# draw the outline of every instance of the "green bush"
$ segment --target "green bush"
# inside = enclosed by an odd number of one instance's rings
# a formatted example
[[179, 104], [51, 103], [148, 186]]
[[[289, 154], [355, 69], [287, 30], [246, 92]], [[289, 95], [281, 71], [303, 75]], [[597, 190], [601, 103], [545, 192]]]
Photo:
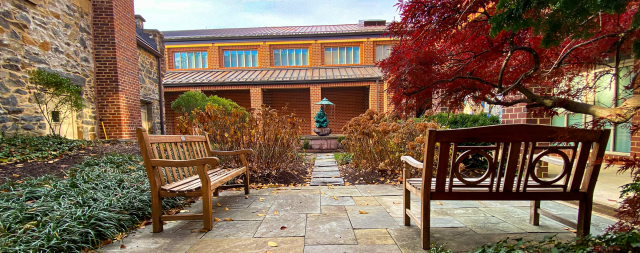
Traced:
[[492, 115], [487, 115], [486, 113], [476, 114], [461, 114], [441, 113], [437, 113], [426, 118], [430, 121], [436, 120], [439, 124], [445, 128], [453, 129], [475, 127], [481, 126], [496, 125], [500, 124], [500, 117]]
[[347, 153], [334, 153], [334, 159], [341, 165], [347, 164], [351, 162], [353, 157], [353, 154]]
[[[500, 120], [499, 116], [489, 115], [485, 113], [477, 114], [461, 114], [439, 113], [427, 117], [428, 120], [435, 121], [444, 129], [454, 129], [475, 127], [493, 125], [500, 125]], [[474, 154], [470, 158], [466, 158], [462, 161], [466, 168], [477, 169], [487, 169], [488, 163], [482, 155]], [[462, 143], [459, 145], [468, 146], [488, 146], [492, 144], [488, 143], [472, 143]]]
[[[0, 185], [0, 252], [78, 252], [84, 249], [91, 249], [101, 245], [103, 239], [113, 238], [133, 227], [151, 214], [151, 204], [148, 179], [140, 157], [121, 155], [108, 155], [99, 159], [89, 159], [79, 166], [68, 171], [65, 179], [48, 176], [20, 181], [8, 181]], [[184, 200], [180, 198], [168, 198], [163, 200], [163, 208], [183, 207]]]
[[310, 140], [306, 139], [303, 142], [302, 148], [306, 150], [309, 149], [313, 148], [312, 147], [310, 143]]
[[515, 243], [510, 242], [508, 238], [493, 244], [488, 244], [471, 251], [475, 253], [487, 253], [536, 252], [625, 252], [640, 252], [640, 234], [637, 230], [627, 233], [623, 233], [607, 234], [594, 237], [588, 236], [584, 238], [576, 238], [568, 242], [564, 242], [558, 241], [555, 235], [551, 236], [546, 236], [542, 241], [525, 241], [520, 238], [514, 239]]
[[81, 140], [74, 140], [65, 138], [58, 135], [50, 135], [33, 137], [33, 136], [16, 135], [12, 137], [0, 139], [0, 162], [18, 162], [38, 160], [45, 160], [57, 158], [88, 146], [93, 146], [95, 143], [91, 141]]
[[238, 110], [242, 111], [246, 113], [245, 109], [236, 103], [231, 100], [219, 97], [217, 95], [213, 95], [208, 97], [203, 93], [199, 91], [193, 90], [184, 93], [179, 96], [176, 100], [172, 102], [171, 107], [176, 112], [183, 114], [191, 114], [195, 108], [201, 110], [199, 111], [204, 111], [206, 105], [220, 106], [220, 107], [224, 108], [227, 113], [231, 112], [233, 110]]

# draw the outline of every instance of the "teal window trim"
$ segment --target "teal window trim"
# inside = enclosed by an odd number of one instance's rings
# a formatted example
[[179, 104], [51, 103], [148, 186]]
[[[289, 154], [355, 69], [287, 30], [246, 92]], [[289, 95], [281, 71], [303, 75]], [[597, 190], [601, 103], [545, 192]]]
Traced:
[[174, 66], [173, 64], [174, 69], [204, 69], [208, 68], [208, 55], [206, 51], [187, 51], [183, 52], [175, 52], [174, 55]]

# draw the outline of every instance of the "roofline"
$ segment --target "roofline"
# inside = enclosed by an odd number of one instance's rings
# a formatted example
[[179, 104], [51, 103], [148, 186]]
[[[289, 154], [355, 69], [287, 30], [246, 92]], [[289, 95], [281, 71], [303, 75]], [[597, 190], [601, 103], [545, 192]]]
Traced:
[[243, 85], [257, 85], [280, 84], [290, 84], [325, 83], [348, 82], [376, 81], [382, 80], [382, 77], [364, 77], [362, 78], [354, 78], [332, 79], [301, 80], [285, 80], [263, 81], [258, 82], [252, 81], [221, 82], [212, 82], [190, 83], [163, 83], [163, 87], [167, 87], [202, 86], [220, 86]]
[[164, 57], [158, 50], [154, 48], [147, 44], [147, 43], [137, 36], [136, 35], [136, 40], [137, 44], [157, 57], [162, 58]]
[[370, 64], [365, 65], [350, 65], [328, 66], [320, 66], [298, 67], [281, 67], [259, 68], [230, 68], [210, 69], [188, 70], [167, 70], [167, 74], [171, 73], [180, 72], [208, 72], [229, 71], [246, 71], [250, 70], [252, 71], [273, 70], [285, 70], [316, 69], [323, 69], [346, 68], [344, 67], [353, 68], [357, 68], [376, 67], [376, 65]]
[[165, 41], [169, 42], [176, 41], [199, 41], [215, 39], [220, 40], [247, 39], [275, 38], [297, 38], [320, 37], [343, 36], [366, 35], [382, 35], [388, 32], [386, 30], [379, 30], [375, 31], [368, 31], [362, 32], [358, 31], [337, 33], [333, 32], [302, 33], [281, 35], [261, 35], [239, 36], [179, 36], [173, 37], [165, 35]]

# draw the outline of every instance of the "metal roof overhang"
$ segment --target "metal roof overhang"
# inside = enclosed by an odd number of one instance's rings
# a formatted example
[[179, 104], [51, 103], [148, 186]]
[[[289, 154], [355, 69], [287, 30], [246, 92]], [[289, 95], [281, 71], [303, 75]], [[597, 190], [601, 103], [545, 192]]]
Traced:
[[355, 36], [382, 35], [388, 31], [368, 31], [366, 32], [355, 32], [333, 33], [329, 32], [323, 33], [300, 33], [296, 34], [276, 35], [260, 35], [238, 36], [187, 36], [165, 37], [165, 42], [199, 41], [220, 40], [250, 40], [271, 39], [294, 38], [305, 38], [328, 37]]

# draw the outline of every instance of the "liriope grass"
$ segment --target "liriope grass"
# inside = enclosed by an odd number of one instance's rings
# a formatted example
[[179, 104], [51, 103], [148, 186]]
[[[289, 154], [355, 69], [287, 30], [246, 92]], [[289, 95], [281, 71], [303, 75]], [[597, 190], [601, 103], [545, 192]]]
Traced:
[[[113, 238], [135, 226], [142, 220], [150, 216], [151, 208], [148, 179], [140, 157], [113, 154], [97, 159], [88, 159], [82, 164], [68, 171], [64, 179], [48, 176], [20, 181], [8, 181], [0, 185], [0, 252], [76, 252], [100, 246], [103, 240]], [[180, 198], [171, 198], [163, 200], [163, 207], [168, 209], [183, 206], [184, 200]]]

